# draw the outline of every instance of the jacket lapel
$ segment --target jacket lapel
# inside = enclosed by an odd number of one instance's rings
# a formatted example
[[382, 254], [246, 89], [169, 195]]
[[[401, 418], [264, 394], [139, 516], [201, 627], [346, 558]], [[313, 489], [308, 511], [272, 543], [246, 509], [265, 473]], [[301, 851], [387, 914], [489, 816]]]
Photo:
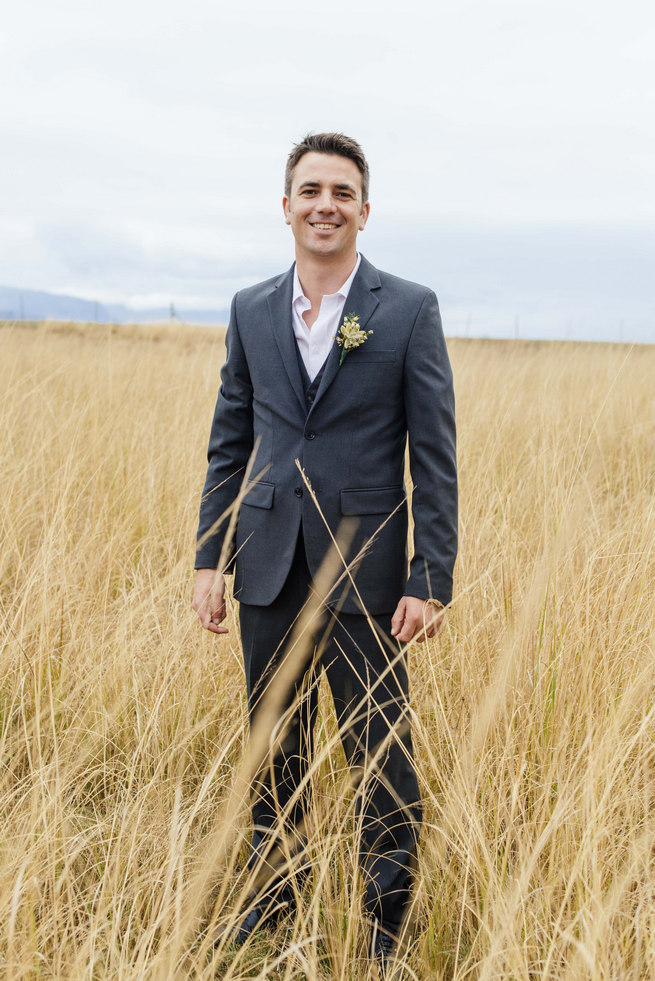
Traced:
[[[343, 309], [343, 315], [358, 314], [361, 329], [365, 329], [368, 321], [379, 304], [379, 301], [374, 291], [381, 286], [378, 273], [374, 266], [362, 256], [360, 266], [351, 287]], [[323, 374], [312, 408], [312, 412], [318, 403], [334, 380], [338, 372], [341, 349], [337, 344], [335, 339], [326, 362]]]
[[292, 322], [293, 267], [277, 281], [267, 300], [270, 320], [273, 333], [279, 349], [289, 380], [304, 413], [306, 413], [306, 405], [304, 388], [300, 372]]

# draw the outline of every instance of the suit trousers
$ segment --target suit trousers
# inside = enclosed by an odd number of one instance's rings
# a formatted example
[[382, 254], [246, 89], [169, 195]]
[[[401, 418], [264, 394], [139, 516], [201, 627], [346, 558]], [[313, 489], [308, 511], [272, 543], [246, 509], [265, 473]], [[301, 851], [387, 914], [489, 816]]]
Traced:
[[[299, 658], [286, 648], [294, 621], [306, 602], [311, 583], [301, 532], [290, 572], [279, 596], [268, 606], [240, 604], [240, 625], [246, 676], [251, 732], [254, 738], [259, 722], [267, 734], [272, 733], [269, 750], [252, 787], [253, 835], [250, 860], [261, 896], [291, 898], [290, 875], [302, 876], [305, 815], [310, 805], [308, 771], [311, 763], [320, 674], [324, 670], [332, 693], [341, 739], [355, 788], [359, 862], [365, 884], [365, 909], [391, 931], [399, 930], [408, 904], [421, 819], [419, 788], [414, 768], [408, 712], [408, 684], [406, 658], [390, 635], [392, 613], [371, 618], [324, 609], [310, 626], [308, 642], [302, 645]], [[271, 717], [266, 694], [274, 692], [277, 677], [279, 683], [273, 700], [275, 718]]]

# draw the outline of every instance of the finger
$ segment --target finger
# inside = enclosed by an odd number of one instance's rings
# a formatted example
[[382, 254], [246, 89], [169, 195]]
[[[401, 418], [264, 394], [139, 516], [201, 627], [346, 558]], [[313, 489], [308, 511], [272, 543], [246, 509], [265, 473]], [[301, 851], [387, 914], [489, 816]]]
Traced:
[[434, 636], [434, 624], [432, 620], [427, 620], [423, 617], [416, 622], [412, 639], [415, 643], [425, 643], [430, 638]]
[[215, 622], [210, 620], [207, 626], [208, 631], [217, 634], [226, 634], [229, 632], [228, 627], [222, 626]]
[[215, 615], [222, 619], [226, 616], [225, 593], [225, 584], [222, 577], [217, 577], [214, 581], [209, 598], [210, 608], [212, 612], [212, 619]]
[[422, 625], [414, 618], [407, 617], [404, 621], [402, 629], [397, 636], [397, 640], [403, 643], [408, 643], [414, 639], [417, 633], [421, 628]]
[[394, 637], [398, 637], [400, 632], [403, 627], [405, 620], [405, 604], [403, 600], [401, 600], [398, 605], [391, 621], [391, 635]]
[[446, 615], [445, 611], [442, 610], [437, 613], [431, 624], [432, 632], [431, 636], [435, 636], [441, 628], [445, 620]]
[[433, 638], [437, 634], [438, 627], [434, 620], [430, 622], [425, 624], [421, 631], [421, 635], [418, 639], [422, 641]]
[[211, 621], [211, 613], [209, 608], [209, 604], [206, 599], [202, 604], [197, 611], [201, 624], [207, 630]]
[[211, 614], [210, 619], [215, 623], [219, 623], [226, 618], [226, 606], [224, 600], [217, 601], [217, 599], [213, 597], [210, 607]]
[[434, 638], [437, 634], [440, 628], [440, 622], [436, 624], [434, 623], [427, 626], [421, 631], [421, 635], [420, 640], [430, 639]]
[[208, 593], [198, 612], [202, 626], [206, 629], [212, 629], [211, 625], [217, 626], [225, 617], [226, 612], [224, 607], [213, 608], [212, 603], [212, 596]]
[[224, 618], [225, 614], [219, 617], [218, 613], [211, 615], [208, 602], [203, 605], [198, 615], [199, 615], [202, 627], [210, 632], [220, 634], [228, 632], [228, 628], [220, 625], [220, 621]]
[[436, 630], [435, 625], [436, 619], [432, 613], [430, 613], [428, 618], [424, 619], [423, 631], [424, 639], [430, 638], [434, 637]]

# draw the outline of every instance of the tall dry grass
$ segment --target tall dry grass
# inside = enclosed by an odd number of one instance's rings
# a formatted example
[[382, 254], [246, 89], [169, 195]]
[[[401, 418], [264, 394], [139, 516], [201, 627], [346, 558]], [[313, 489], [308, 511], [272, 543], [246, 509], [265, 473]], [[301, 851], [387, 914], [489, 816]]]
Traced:
[[[213, 932], [227, 921], [245, 893], [248, 816], [242, 793], [245, 705], [237, 631], [221, 638], [202, 632], [190, 609], [191, 565], [205, 447], [223, 350], [221, 332], [191, 328], [7, 327], [1, 328], [0, 609], [0, 973], [3, 978], [76, 979], [262, 978], [354, 981], [366, 977], [365, 936], [359, 914], [352, 798], [328, 697], [322, 693], [310, 834], [311, 874], [299, 897], [299, 915], [236, 953], [225, 946], [208, 955]], [[416, 979], [633, 979], [655, 977], [655, 509], [655, 348], [459, 341], [450, 344], [457, 388], [461, 487], [461, 547], [453, 608], [437, 641], [410, 648], [414, 739], [426, 816], [413, 914], [414, 939], [403, 954], [408, 977]]]

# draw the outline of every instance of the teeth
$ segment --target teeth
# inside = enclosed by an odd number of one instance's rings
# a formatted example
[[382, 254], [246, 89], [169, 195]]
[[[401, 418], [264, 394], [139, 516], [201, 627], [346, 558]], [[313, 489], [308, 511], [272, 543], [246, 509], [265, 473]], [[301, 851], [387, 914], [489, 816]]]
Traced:
[[330, 229], [338, 227], [336, 224], [324, 223], [314, 223], [314, 227], [322, 229]]

